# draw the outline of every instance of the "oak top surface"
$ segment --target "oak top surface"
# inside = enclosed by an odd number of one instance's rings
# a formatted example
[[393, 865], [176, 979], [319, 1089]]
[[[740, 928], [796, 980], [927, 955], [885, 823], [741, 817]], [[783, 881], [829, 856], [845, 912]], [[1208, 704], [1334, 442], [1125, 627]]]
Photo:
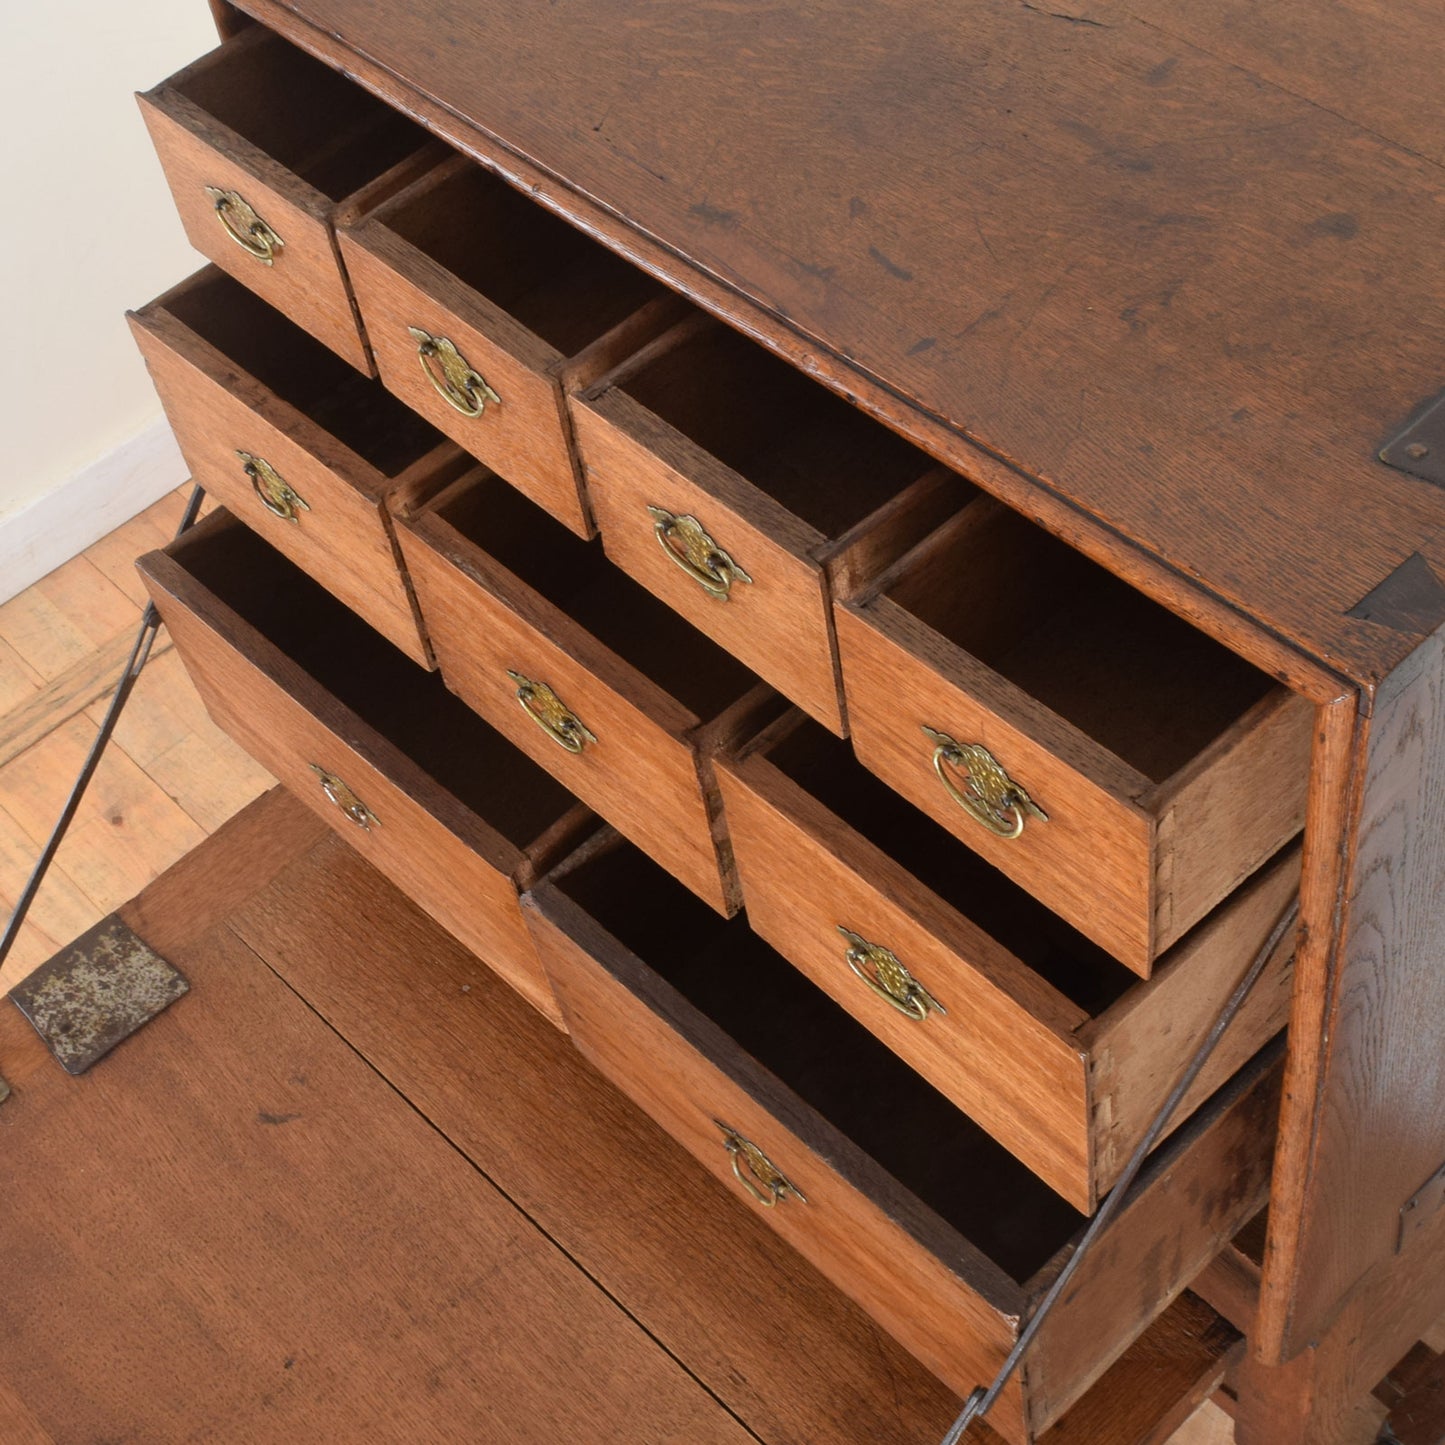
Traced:
[[558, 0], [486, 7], [468, 0], [285, 0], [284, 9], [316, 29], [322, 50], [357, 52], [569, 189], [584, 223], [600, 210], [623, 220], [660, 254], [727, 285], [741, 323], [833, 355], [833, 381], [869, 392], [861, 371], [1303, 650], [1366, 682], [1389, 670], [1438, 620], [1430, 605], [1391, 626], [1347, 614], [1445, 527], [1445, 491], [1378, 463], [1377, 447], [1420, 402], [1445, 387], [1445, 109], [1427, 73], [1445, 41], [1445, 12], [1420, 0], [1349, 0], [1324, 8], [1289, 0], [1272, 21], [1238, 0], [1203, 0], [1182, 16], [1156, 0], [896, 0], [798, 0], [785, 6], [676, 0]]

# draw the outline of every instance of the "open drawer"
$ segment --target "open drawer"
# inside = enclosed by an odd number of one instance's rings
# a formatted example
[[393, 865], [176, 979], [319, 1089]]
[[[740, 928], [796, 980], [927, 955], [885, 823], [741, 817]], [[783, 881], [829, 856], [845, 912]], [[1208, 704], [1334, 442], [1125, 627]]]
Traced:
[[867, 767], [1135, 972], [1147, 978], [1156, 960], [1303, 826], [1314, 718], [1311, 704], [997, 501], [982, 498], [965, 507], [882, 577], [875, 590], [838, 607], [839, 642], [855, 750]]
[[338, 73], [259, 25], [252, 25], [138, 99], [191, 245], [285, 312], [359, 370], [373, 372], [336, 246], [333, 227], [340, 215], [361, 212], [446, 153], [421, 128]]
[[558, 1013], [520, 913], [518, 893], [597, 822], [566, 790], [448, 692], [439, 677], [418, 667], [225, 511], [218, 511], [168, 548], [142, 558], [141, 572], [208, 709], [219, 725], [381, 871], [555, 1023]]
[[832, 621], [832, 601], [851, 595], [953, 511], [971, 490], [960, 478], [794, 368], [725, 326], [695, 313], [574, 398], [575, 423], [594, 509], [606, 549], [613, 560], [835, 733], [847, 732]]
[[[1113, 1184], [1191, 1055], [1293, 896], [1300, 877], [1299, 849], [1291, 846], [1165, 955], [1150, 981], [1142, 980], [872, 775], [842, 742], [793, 711], [718, 766], [726, 815], [751, 926], [860, 1022], [1076, 1207], [1091, 1213]], [[1294, 939], [1280, 943], [1260, 981], [1171, 1123], [1175, 1127], [1288, 1023]]]
[[457, 157], [420, 179], [341, 234], [341, 248], [382, 379], [395, 393], [479, 459], [495, 468], [576, 533], [588, 537], [593, 530], [572, 442], [564, 392], [594, 377], [656, 333], [683, 304], [650, 278], [469, 159]]
[[[544, 879], [523, 902], [574, 1042], [605, 1074], [949, 1386], [962, 1394], [991, 1380], [1029, 1311], [1066, 1259], [1082, 1229], [1082, 1217], [748, 929], [742, 915], [728, 922], [710, 913], [634, 848], [604, 831]], [[989, 1422], [1016, 1445], [1035, 1440], [1174, 1298], [1262, 1203], [1266, 1195], [1279, 1079], [1277, 1049], [1255, 1060], [1155, 1154], [1131, 1197], [1044, 1326]]]
[[489, 470], [477, 467], [400, 522], [399, 535], [444, 678], [456, 693], [704, 899], [727, 914], [741, 903], [713, 772], [712, 758], [778, 712], [782, 701], [742, 665], [608, 562], [598, 542], [584, 542]]
[[389, 494], [423, 494], [455, 471], [456, 449], [382, 387], [352, 370], [268, 304], [216, 268], [206, 268], [129, 317], [131, 325], [193, 478], [420, 664], [431, 665], [410, 588], [401, 568], [387, 504]]

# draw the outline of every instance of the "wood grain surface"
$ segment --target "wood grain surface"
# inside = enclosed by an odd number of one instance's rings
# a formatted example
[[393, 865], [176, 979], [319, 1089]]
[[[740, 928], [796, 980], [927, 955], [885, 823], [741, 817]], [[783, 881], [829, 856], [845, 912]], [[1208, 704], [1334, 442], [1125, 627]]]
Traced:
[[[179, 558], [151, 553], [142, 568], [168, 627], [212, 716], [301, 800], [473, 950], [481, 954], [536, 1007], [555, 1022], [559, 1015], [519, 911], [518, 892], [588, 825], [590, 816], [579, 804], [555, 806], [546, 831], [518, 846], [429, 776], [420, 764], [349, 709], [185, 569], [183, 548]], [[340, 779], [370, 812], [372, 821], [362, 828], [322, 788], [317, 767]], [[218, 533], [210, 521], [192, 540]]]
[[[642, 846], [716, 909], [732, 913], [740, 905], [732, 856], [719, 850], [720, 801], [699, 756], [701, 719], [644, 672], [588, 632], [588, 617], [571, 615], [514, 574], [439, 516], [424, 515], [401, 525], [402, 545], [448, 686], [578, 796]], [[565, 750], [521, 708], [511, 671], [548, 686], [595, 736], [577, 753]]]
[[[385, 385], [457, 443], [499, 471], [582, 537], [592, 530], [564, 420], [556, 371], [562, 357], [497, 307], [386, 229], [383, 220], [374, 219], [342, 232], [340, 242]], [[451, 340], [468, 363], [479, 371], [503, 400], [474, 417], [462, 415], [441, 396], [428, 378], [408, 328], [415, 326]]]
[[[1440, 1246], [1420, 1237], [1397, 1257], [1403, 1207], [1445, 1161], [1439, 1100], [1445, 1096], [1445, 1052], [1437, 1023], [1445, 1014], [1439, 959], [1445, 922], [1440, 900], [1445, 879], [1440, 761], [1445, 752], [1445, 633], [1437, 633], [1381, 690], [1357, 738], [1346, 715], [1321, 736], [1321, 750], [1332, 753], [1334, 789], [1318, 799], [1325, 835], [1354, 839], [1335, 859], [1337, 929], [1302, 961], [1292, 1023], [1296, 1040], [1277, 1192], [1289, 1207], [1271, 1213], [1271, 1252], [1266, 1262], [1258, 1351], [1262, 1359], [1284, 1360], [1323, 1336], [1353, 1289], [1398, 1282], [1402, 1305], [1380, 1321], [1386, 1349], [1398, 1357], [1439, 1316], [1442, 1300], [1412, 1295], [1421, 1277], [1439, 1279]], [[1353, 746], [1360, 770], [1352, 775], [1343, 753]]]
[[[402, 571], [384, 499], [391, 481], [317, 419], [294, 406], [193, 330], [166, 308], [169, 296], [214, 289], [215, 271], [206, 270], [133, 316], [133, 330], [194, 479], [420, 664], [432, 665], [411, 591]], [[306, 503], [294, 521], [274, 514], [256, 495], [239, 449], [266, 460]], [[436, 450], [432, 463], [439, 468], [451, 451]], [[284, 352], [284, 336], [275, 345]]]
[[[288, 314], [359, 370], [372, 374], [371, 359], [359, 330], [350, 293], [336, 250], [330, 222], [333, 207], [326, 197], [186, 95], [186, 80], [195, 72], [237, 71], [233, 84], [240, 89], [266, 68], [267, 57], [284, 49], [284, 44], [259, 26], [246, 31], [209, 56], [138, 99], [188, 238], [197, 250]], [[207, 187], [236, 191], [285, 243], [270, 265], [242, 249], [222, 225]]]
[[[964, 1392], [1011, 1343], [1023, 1297], [1040, 1293], [1068, 1250], [1026, 1284], [1019, 1283], [875, 1164], [581, 909], [557, 880], [547, 880], [527, 897], [528, 915], [574, 1041], [601, 1070], [732, 1188], [733, 1168], [719, 1132], [720, 1120], [755, 1141], [807, 1198], [782, 1200], [765, 1215], [770, 1223], [841, 1288], [853, 1295], [933, 1371]], [[1101, 1250], [1091, 1255], [1043, 1332], [993, 1424], [1011, 1440], [1032, 1440], [1073, 1403], [1265, 1200], [1279, 1070], [1264, 1058], [1156, 1160]], [[991, 1183], [976, 1171], [977, 1190]]]
[[[1134, 18], [1123, 4], [1093, 0], [1081, 16], [994, 0], [961, 16], [939, 0], [886, 11], [812, 3], [771, 21], [752, 49], [733, 9], [531, 6], [484, 24], [449, 13], [445, 48], [427, 42], [428, 10], [369, 0], [248, 0], [247, 7], [350, 67], [473, 151], [543, 187], [549, 202], [908, 430], [945, 459], [1072, 536], [1100, 527], [1089, 543], [1157, 595], [1203, 594], [1364, 681], [1383, 676], [1420, 639], [1347, 614], [1445, 523], [1445, 497], [1373, 460], [1382, 436], [1439, 384], [1440, 317], [1438, 167], [1310, 100]], [[1195, 605], [1216, 631], [1246, 632], [1209, 602]], [[1141, 567], [1111, 535], [1161, 565]]]
[[[843, 725], [830, 622], [828, 588], [822, 566], [813, 556], [824, 540], [818, 532], [720, 462], [664, 425], [628, 396], [610, 391], [574, 402], [579, 443], [586, 463], [589, 490], [608, 555], [622, 568], [831, 729], [841, 734]], [[734, 584], [725, 602], [709, 595], [660, 547], [649, 506], [693, 516], [754, 581]]]

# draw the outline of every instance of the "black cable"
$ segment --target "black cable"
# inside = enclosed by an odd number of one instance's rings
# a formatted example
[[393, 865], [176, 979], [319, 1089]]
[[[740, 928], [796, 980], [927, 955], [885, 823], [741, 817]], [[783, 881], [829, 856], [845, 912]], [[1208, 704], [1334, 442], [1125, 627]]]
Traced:
[[[124, 707], [148, 659], [161, 622], [153, 603], [148, 602], [129, 658], [93, 744], [70, 795], [11, 916], [0, 944], [0, 966], [9, 954], [99, 764]], [[204, 489], [198, 483], [193, 489], [176, 535], [177, 539], [194, 524], [204, 495]]]
[[1164, 1130], [1264, 971], [1266, 964], [1298, 916], [1301, 901], [1296, 893], [1259, 950], [1138, 1144], [1120, 1176], [1076, 1248], [1027, 1323], [990, 1386], [975, 1388], [941, 1445], [958, 1445], [970, 1424], [984, 1416], [1003, 1391], [1044, 1322], [1094, 1244], [1125, 1201], [1129, 1189]]

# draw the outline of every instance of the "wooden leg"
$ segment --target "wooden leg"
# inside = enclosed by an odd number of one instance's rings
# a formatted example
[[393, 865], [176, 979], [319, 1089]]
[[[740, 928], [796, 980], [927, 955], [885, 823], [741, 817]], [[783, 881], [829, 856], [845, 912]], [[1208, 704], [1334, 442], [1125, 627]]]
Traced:
[[1386, 1406], [1369, 1394], [1353, 1394], [1348, 1360], [1340, 1356], [1350, 1347], [1333, 1334], [1321, 1346], [1307, 1349], [1285, 1366], [1268, 1366], [1246, 1357], [1238, 1372], [1238, 1404], [1235, 1420], [1235, 1445], [1373, 1445], [1388, 1412]]

